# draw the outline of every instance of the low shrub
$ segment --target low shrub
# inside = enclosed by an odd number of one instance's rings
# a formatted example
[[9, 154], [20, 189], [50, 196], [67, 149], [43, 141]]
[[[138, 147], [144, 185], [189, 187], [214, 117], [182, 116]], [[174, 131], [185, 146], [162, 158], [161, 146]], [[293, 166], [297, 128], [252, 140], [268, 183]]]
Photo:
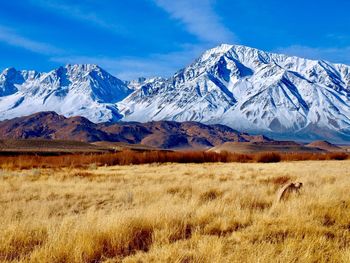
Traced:
[[329, 155], [328, 153], [328, 158], [331, 160], [344, 160], [348, 159], [349, 155], [348, 157], [348, 154], [344, 153], [330, 153]]
[[280, 162], [282, 159], [281, 155], [277, 153], [271, 152], [267, 153], [261, 153], [256, 155], [256, 161], [260, 163], [273, 163]]

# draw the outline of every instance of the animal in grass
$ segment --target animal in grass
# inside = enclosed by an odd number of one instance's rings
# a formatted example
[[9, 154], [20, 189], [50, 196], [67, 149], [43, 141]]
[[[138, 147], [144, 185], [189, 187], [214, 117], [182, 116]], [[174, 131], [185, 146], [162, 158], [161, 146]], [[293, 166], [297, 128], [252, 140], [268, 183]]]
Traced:
[[300, 191], [303, 186], [303, 183], [299, 182], [292, 182], [283, 186], [279, 191], [277, 197], [277, 202], [285, 201], [289, 199], [289, 197], [293, 194], [300, 194]]

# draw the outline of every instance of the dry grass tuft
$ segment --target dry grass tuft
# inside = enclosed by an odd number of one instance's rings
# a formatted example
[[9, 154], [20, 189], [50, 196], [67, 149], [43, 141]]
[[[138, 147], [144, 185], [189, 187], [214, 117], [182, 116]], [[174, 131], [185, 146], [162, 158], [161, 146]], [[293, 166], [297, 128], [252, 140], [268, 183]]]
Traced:
[[203, 203], [207, 202], [212, 201], [221, 197], [223, 194], [222, 192], [216, 189], [211, 189], [209, 190], [204, 192], [200, 194], [199, 199], [201, 203]]
[[[103, 220], [88, 217], [84, 223], [74, 226], [71, 222], [67, 222], [59, 227], [56, 234], [57, 236], [51, 234], [46, 244], [39, 248], [31, 254], [30, 259], [33, 262], [99, 262], [109, 258], [123, 258], [133, 254], [139, 251], [147, 252], [152, 244], [152, 239], [153, 229], [151, 225], [139, 219], [131, 218], [127, 221], [114, 224], [109, 223]], [[88, 222], [91, 226], [87, 225]]]
[[26, 225], [12, 225], [7, 229], [2, 232], [0, 239], [0, 261], [10, 261], [19, 260], [24, 258], [28, 255], [32, 253], [36, 248], [42, 246], [45, 242], [47, 238], [47, 233], [46, 229], [38, 227], [34, 227]]
[[74, 176], [84, 178], [90, 178], [95, 176], [95, 174], [90, 172], [84, 171], [80, 171], [75, 173], [71, 176]]

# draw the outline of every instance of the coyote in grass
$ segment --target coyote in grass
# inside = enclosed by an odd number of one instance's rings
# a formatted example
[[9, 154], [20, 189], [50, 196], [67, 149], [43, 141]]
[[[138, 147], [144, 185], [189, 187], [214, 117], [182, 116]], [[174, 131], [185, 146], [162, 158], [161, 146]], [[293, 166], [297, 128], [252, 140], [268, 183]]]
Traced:
[[278, 193], [277, 198], [277, 202], [284, 201], [288, 199], [292, 193], [296, 193], [299, 194], [301, 189], [303, 185], [304, 184], [300, 182], [296, 182], [294, 183], [289, 183], [282, 187]]

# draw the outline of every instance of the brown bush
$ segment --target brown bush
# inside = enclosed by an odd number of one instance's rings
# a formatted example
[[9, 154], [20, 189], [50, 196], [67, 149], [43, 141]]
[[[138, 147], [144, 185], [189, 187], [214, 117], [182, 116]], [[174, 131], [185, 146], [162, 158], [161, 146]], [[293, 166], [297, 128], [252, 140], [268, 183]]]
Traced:
[[341, 153], [285, 153], [281, 154], [283, 162], [284, 161], [296, 161], [315, 160], [346, 160], [349, 158], [349, 154], [340, 152]]
[[280, 154], [271, 152], [272, 153], [261, 153], [256, 155], [256, 161], [262, 163], [272, 163], [279, 162], [283, 159], [282, 158]]
[[348, 154], [344, 153], [329, 153], [331, 154], [327, 154], [329, 155], [327, 156], [329, 160], [344, 160], [348, 159]]

